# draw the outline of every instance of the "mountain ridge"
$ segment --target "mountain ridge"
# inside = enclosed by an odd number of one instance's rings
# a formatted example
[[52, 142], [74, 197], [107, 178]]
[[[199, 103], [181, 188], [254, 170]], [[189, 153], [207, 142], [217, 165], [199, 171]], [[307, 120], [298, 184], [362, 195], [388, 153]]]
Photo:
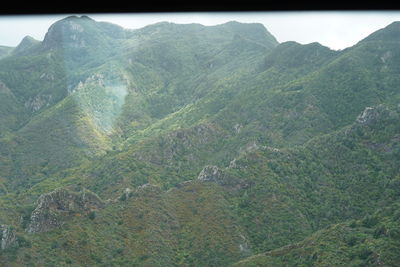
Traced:
[[[372, 39], [381, 38], [379, 42], [361, 42], [343, 51], [335, 51], [316, 43], [304, 45], [294, 42], [278, 43], [262, 24], [231, 22], [214, 26], [160, 23], [132, 31], [84, 17], [72, 16], [54, 23], [43, 41], [27, 46], [26, 50], [0, 59], [0, 170], [0, 215], [2, 248], [0, 252], [0, 263], [8, 266], [61, 265], [214, 266], [285, 265], [284, 254], [291, 259], [285, 264], [314, 264], [319, 267], [327, 263], [322, 244], [328, 244], [330, 264], [368, 264], [376, 261], [376, 253], [384, 252], [379, 259], [382, 264], [397, 262], [395, 252], [400, 246], [391, 239], [399, 227], [395, 212], [381, 213], [386, 206], [395, 208], [398, 202], [399, 124], [399, 93], [398, 42], [389, 26], [370, 35]], [[101, 205], [85, 207], [85, 192], [93, 192]], [[39, 233], [29, 233], [29, 225], [39, 225], [38, 229], [52, 229]], [[339, 257], [342, 250], [347, 254], [345, 259]], [[307, 255], [300, 261], [296, 255]], [[53, 193], [56, 197], [45, 203]]]

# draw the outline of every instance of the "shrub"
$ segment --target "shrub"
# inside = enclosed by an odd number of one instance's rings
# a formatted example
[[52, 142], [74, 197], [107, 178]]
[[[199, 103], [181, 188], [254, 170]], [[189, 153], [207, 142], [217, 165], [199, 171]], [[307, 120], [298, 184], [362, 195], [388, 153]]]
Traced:
[[370, 228], [374, 226], [378, 223], [378, 218], [373, 216], [369, 216], [369, 215], [365, 217], [364, 218], [362, 221], [362, 225], [365, 227]]
[[350, 236], [346, 241], [347, 245], [352, 247], [353, 246], [358, 242], [358, 238], [355, 236]]
[[384, 225], [380, 225], [382, 226], [377, 227], [374, 232], [373, 234], [374, 238], [379, 238], [381, 236], [385, 235], [386, 231], [386, 229]]
[[96, 212], [95, 211], [91, 211], [90, 213], [89, 211], [88, 217], [90, 220], [94, 220], [96, 217]]
[[127, 198], [126, 193], [123, 193], [119, 198], [120, 201], [125, 201]]
[[373, 252], [372, 250], [366, 247], [362, 247], [358, 252], [357, 255], [359, 258], [364, 260], [368, 258]]

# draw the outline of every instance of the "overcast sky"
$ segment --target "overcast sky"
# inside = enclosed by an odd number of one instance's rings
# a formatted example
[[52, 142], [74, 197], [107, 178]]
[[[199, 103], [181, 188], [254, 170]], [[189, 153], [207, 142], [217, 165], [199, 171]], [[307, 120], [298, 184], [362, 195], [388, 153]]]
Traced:
[[[165, 21], [177, 23], [199, 23], [205, 25], [215, 25], [234, 20], [240, 22], [256, 22], [264, 24], [268, 31], [276, 37], [279, 42], [290, 41], [296, 41], [303, 44], [318, 42], [335, 50], [342, 49], [353, 45], [373, 32], [386, 26], [394, 21], [400, 21], [400, 11], [335, 11], [306, 12], [308, 11], [282, 12], [241, 12], [179, 13], [159, 13], [85, 14], [97, 21], [105, 21], [114, 23], [129, 29], [137, 29], [156, 22]], [[13, 16], [0, 16], [0, 45], [15, 46], [28, 34], [38, 40], [43, 40], [44, 36], [51, 24], [71, 14], [57, 14], [57, 15]]]

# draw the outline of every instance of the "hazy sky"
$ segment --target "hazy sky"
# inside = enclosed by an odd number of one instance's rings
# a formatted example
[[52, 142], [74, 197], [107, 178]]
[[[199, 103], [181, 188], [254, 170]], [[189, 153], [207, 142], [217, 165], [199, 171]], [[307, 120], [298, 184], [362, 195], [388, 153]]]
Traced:
[[[233, 20], [241, 22], [256, 22], [261, 23], [276, 37], [279, 42], [290, 41], [296, 41], [303, 44], [318, 42], [333, 49], [343, 49], [353, 45], [373, 32], [386, 26], [394, 21], [400, 21], [400, 11], [331, 11], [314, 12], [300, 11], [293, 12], [221, 12], [171, 13], [135, 13], [129, 14], [125, 13], [119, 14], [85, 14], [97, 21], [105, 21], [117, 24], [125, 28], [132, 29], [140, 28], [161, 21], [167, 21], [177, 23], [199, 23], [205, 25], [214, 25]], [[0, 16], [0, 45], [15, 46], [28, 34], [38, 40], [43, 40], [45, 34], [52, 23], [71, 14], [56, 14], [58, 15], [14, 16]]]

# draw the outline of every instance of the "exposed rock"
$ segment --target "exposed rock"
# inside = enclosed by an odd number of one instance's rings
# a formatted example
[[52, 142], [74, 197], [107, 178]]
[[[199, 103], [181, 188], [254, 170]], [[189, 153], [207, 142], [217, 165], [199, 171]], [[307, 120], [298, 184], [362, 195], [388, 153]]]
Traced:
[[86, 19], [86, 21], [90, 20], [94, 23], [91, 19], [83, 16], [81, 17], [74, 16], [70, 16], [66, 18], [57, 22], [50, 26], [50, 27], [44, 38], [43, 43], [44, 47], [48, 48], [52, 48], [65, 45], [69, 45], [73, 47], [81, 48], [87, 46], [87, 44], [83, 37], [84, 28], [82, 24]]
[[362, 113], [357, 117], [356, 121], [361, 124], [370, 124], [378, 121], [381, 119], [383, 119], [388, 115], [390, 111], [383, 105], [381, 104], [375, 107], [366, 107]]
[[243, 126], [241, 124], [237, 123], [238, 124], [235, 124], [233, 128], [234, 128], [236, 134], [239, 134]]
[[87, 78], [84, 82], [80, 81], [79, 82], [75, 87], [71, 86], [67, 89], [70, 94], [76, 91], [78, 91], [88, 86], [94, 85], [97, 86], [105, 87], [105, 78], [103, 74], [99, 73], [95, 73]]
[[142, 195], [150, 193], [156, 193], [158, 194], [163, 192], [159, 186], [148, 183], [143, 185], [142, 185], [138, 187], [135, 193], [138, 195]]
[[234, 169], [238, 167], [236, 161], [238, 160], [235, 158], [231, 161], [230, 162], [228, 168], [230, 168]]
[[42, 107], [47, 106], [49, 105], [52, 98], [52, 95], [43, 95], [39, 94], [34, 97], [30, 97], [29, 100], [24, 103], [25, 108], [26, 108], [33, 112], [40, 110]]
[[251, 255], [251, 250], [247, 240], [243, 234], [239, 233], [239, 238], [240, 236], [241, 242], [239, 244], [239, 250], [243, 257], [247, 257]]
[[216, 166], [210, 165], [206, 165], [208, 166], [205, 166], [198, 176], [198, 178], [197, 179], [202, 181], [215, 182], [219, 183], [223, 177], [223, 175], [220, 169]]
[[129, 196], [131, 194], [132, 190], [130, 188], [126, 188], [124, 192], [125, 194], [125, 195]]
[[281, 152], [281, 150], [280, 149], [268, 146], [265, 146], [265, 149], [269, 150], [267, 151], [276, 152]]
[[85, 84], [86, 85], [90, 84], [97, 85], [104, 87], [105, 87], [105, 79], [104, 75], [100, 73], [96, 73], [86, 79]]
[[239, 150], [239, 154], [248, 153], [249, 153], [262, 149], [266, 149], [266, 146], [259, 145], [254, 141], [249, 143], [243, 148], [240, 148]]
[[251, 186], [251, 182], [246, 181], [242, 179], [225, 174], [223, 171], [216, 166], [210, 165], [206, 165], [203, 169], [198, 176], [198, 180], [205, 182], [211, 182], [223, 186], [228, 189], [238, 190], [247, 188]]
[[389, 59], [393, 57], [393, 53], [390, 51], [386, 51], [380, 58], [381, 62], [383, 63], [387, 63], [388, 59]]
[[0, 249], [3, 250], [4, 250], [13, 246], [16, 245], [17, 240], [15, 232], [14, 232], [10, 226], [6, 225], [0, 225], [0, 241], [1, 241], [0, 245]]
[[0, 93], [5, 93], [10, 94], [11, 92], [7, 86], [1, 81], [0, 82]]
[[104, 207], [104, 202], [95, 194], [87, 190], [84, 190], [80, 192], [72, 192], [65, 189], [61, 188], [40, 196], [37, 201], [37, 205], [30, 218], [30, 224], [28, 225], [27, 232], [46, 232], [63, 225], [66, 217], [74, 213], [89, 212], [92, 210]]
[[41, 74], [39, 78], [40, 79], [42, 79], [50, 81], [54, 81], [55, 79], [55, 78], [54, 74], [46, 72], [45, 72]]
[[123, 201], [127, 200], [129, 198], [133, 195], [133, 193], [132, 189], [128, 188], [125, 188], [124, 192], [122, 194], [118, 199], [118, 200]]
[[229, 163], [228, 167], [225, 168], [230, 169], [244, 169], [248, 167], [242, 159], [247, 157], [247, 155], [253, 152], [263, 150], [275, 153], [282, 153], [282, 150], [274, 147], [268, 146], [260, 146], [255, 142], [253, 142], [248, 144], [243, 148], [239, 148], [239, 157], [237, 158], [233, 158]]

